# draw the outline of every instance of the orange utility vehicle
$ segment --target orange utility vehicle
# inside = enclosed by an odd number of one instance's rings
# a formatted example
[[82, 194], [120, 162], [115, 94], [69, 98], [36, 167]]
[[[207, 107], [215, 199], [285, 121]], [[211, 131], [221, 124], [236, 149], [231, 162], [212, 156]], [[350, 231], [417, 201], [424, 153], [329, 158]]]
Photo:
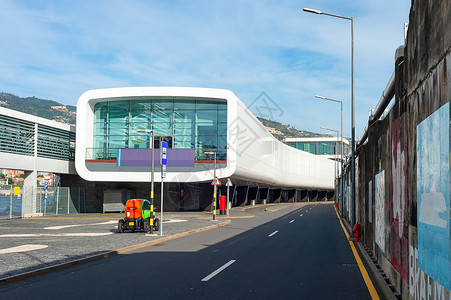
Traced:
[[125, 211], [125, 218], [119, 220], [118, 225], [118, 232], [122, 233], [126, 230], [133, 232], [137, 230], [143, 230], [147, 232], [151, 232], [151, 225], [155, 231], [159, 231], [160, 226], [160, 222], [158, 218], [155, 218], [155, 212], [151, 210], [151, 206], [150, 202], [146, 199], [131, 199], [126, 202]]

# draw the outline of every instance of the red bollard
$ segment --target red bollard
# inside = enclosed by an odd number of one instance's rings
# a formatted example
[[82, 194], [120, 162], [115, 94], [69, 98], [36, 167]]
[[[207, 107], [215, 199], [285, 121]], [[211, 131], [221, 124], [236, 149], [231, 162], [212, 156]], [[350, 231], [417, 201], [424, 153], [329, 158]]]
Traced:
[[357, 222], [352, 230], [353, 234], [354, 233], [355, 240], [355, 244], [356, 246], [359, 240], [360, 232], [360, 224], [358, 223]]
[[219, 196], [220, 211], [220, 215], [225, 215], [226, 213], [226, 196]]

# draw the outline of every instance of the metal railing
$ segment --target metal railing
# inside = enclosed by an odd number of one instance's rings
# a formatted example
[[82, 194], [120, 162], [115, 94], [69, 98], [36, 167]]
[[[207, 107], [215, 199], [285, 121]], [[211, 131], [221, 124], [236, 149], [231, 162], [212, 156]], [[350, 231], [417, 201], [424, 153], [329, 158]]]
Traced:
[[87, 212], [87, 208], [84, 188], [80, 187], [49, 187], [47, 191], [42, 187], [21, 186], [19, 195], [14, 194], [14, 186], [7, 185], [5, 186], [0, 186], [0, 219], [21, 218], [29, 214], [31, 215], [40, 216], [85, 213]]

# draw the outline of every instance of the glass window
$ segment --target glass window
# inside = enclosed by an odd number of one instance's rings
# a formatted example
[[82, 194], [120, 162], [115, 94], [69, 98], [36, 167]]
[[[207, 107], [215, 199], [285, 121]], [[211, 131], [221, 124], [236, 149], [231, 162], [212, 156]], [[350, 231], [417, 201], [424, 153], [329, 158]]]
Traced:
[[128, 135], [128, 128], [125, 123], [110, 123], [109, 126], [109, 134], [112, 135], [124, 135], [122, 136]]
[[95, 111], [100, 110], [108, 111], [106, 110], [108, 110], [108, 106], [109, 102], [100, 102], [95, 104], [94, 109]]
[[199, 101], [196, 101], [196, 110], [217, 110], [217, 108], [218, 106], [216, 101], [201, 100], [197, 100]]
[[128, 148], [128, 137], [124, 136], [110, 136], [109, 139], [109, 148]]
[[218, 111], [218, 117], [217, 121], [220, 122], [225, 122], [226, 124], [227, 120], [227, 111]]
[[185, 149], [195, 149], [197, 157], [203, 156], [203, 152], [212, 150], [221, 151], [221, 157], [226, 157], [227, 151], [227, 105], [225, 101], [219, 102], [214, 100], [202, 99], [196, 100], [188, 98], [183, 99], [179, 98], [174, 100], [169, 98], [100, 102], [96, 104], [94, 112], [94, 146], [100, 148], [105, 148], [109, 151], [117, 151], [117, 148], [149, 148], [149, 134], [141, 134], [136, 131], [153, 129], [156, 138], [163, 137], [170, 139], [174, 148]]
[[218, 128], [216, 123], [209, 123], [211, 124], [205, 123], [197, 123], [196, 125], [197, 131], [197, 135], [217, 135], [218, 132]]
[[120, 110], [127, 111], [129, 110], [130, 102], [129, 100], [123, 100], [121, 101], [110, 101], [109, 104], [109, 110]]
[[172, 122], [172, 112], [170, 111], [152, 111], [152, 122], [154, 123], [158, 123], [162, 122], [167, 123]]
[[208, 123], [212, 122], [216, 123], [217, 121], [217, 111], [215, 110], [207, 110], [203, 111], [197, 111], [196, 114], [196, 123]]
[[94, 137], [94, 148], [108, 148], [108, 139], [106, 135], [99, 135]]
[[192, 111], [174, 111], [174, 122], [178, 123], [185, 122], [195, 122], [195, 112], [194, 110]]
[[94, 135], [107, 135], [108, 133], [108, 124], [104, 122], [99, 122], [94, 124]]
[[219, 102], [218, 105], [218, 110], [227, 110], [227, 102]]
[[109, 111], [109, 122], [127, 122], [129, 113], [126, 111], [120, 110], [116, 110], [118, 111]]
[[172, 136], [172, 123], [155, 123], [153, 124], [154, 134], [156, 136]]
[[198, 136], [196, 140], [196, 148], [208, 151], [208, 149], [216, 149], [217, 147], [217, 136], [215, 135], [213, 136]]
[[174, 110], [189, 110], [194, 111], [195, 109], [195, 100], [189, 100], [178, 99], [174, 100]]
[[175, 136], [180, 135], [193, 135], [194, 133], [194, 123], [174, 123], [174, 134]]
[[[95, 122], [107, 122], [108, 120], [108, 113], [107, 106], [104, 106], [98, 109], [96, 108], [95, 110], [94, 117]], [[95, 106], [97, 107], [97, 105]]]
[[148, 135], [137, 135], [133, 136], [130, 136], [129, 139], [129, 148], [141, 149], [148, 148], [149, 148], [149, 144], [150, 136]]
[[130, 114], [130, 122], [150, 122], [150, 111], [131, 111]]
[[152, 106], [152, 101], [150, 100], [145, 100], [141, 101], [130, 101], [130, 110], [133, 111], [150, 111]]
[[159, 100], [153, 100], [153, 104], [152, 109], [154, 111], [168, 110], [172, 111], [173, 109], [173, 100], [171, 99], [167, 99], [162, 100], [158, 99]]
[[194, 148], [194, 137], [192, 136], [177, 136], [177, 134], [174, 138], [174, 148], [179, 149], [190, 149]]
[[218, 137], [218, 148], [221, 149], [227, 149], [227, 136], [225, 135], [221, 135], [219, 136]]
[[137, 130], [150, 130], [151, 128], [150, 123], [132, 123], [130, 124], [129, 125], [129, 135], [130, 135], [143, 134], [141, 133], [137, 133]]
[[227, 135], [227, 123], [219, 123], [218, 126], [218, 134], [221, 135]]

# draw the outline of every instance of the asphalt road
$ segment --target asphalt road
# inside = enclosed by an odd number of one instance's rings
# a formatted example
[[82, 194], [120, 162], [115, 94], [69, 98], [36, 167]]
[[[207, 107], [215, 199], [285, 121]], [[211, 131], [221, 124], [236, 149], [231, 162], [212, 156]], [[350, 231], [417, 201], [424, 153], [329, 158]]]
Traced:
[[230, 225], [192, 235], [128, 253], [81, 265], [0, 287], [0, 299], [22, 299], [30, 296], [34, 299], [134, 299], [138, 298], [209, 299], [217, 298], [222, 299], [370, 299], [369, 293], [332, 205], [326, 204], [318, 204], [300, 207], [292, 206], [276, 211], [267, 211], [263, 208], [252, 209], [255, 218], [235, 219]]

